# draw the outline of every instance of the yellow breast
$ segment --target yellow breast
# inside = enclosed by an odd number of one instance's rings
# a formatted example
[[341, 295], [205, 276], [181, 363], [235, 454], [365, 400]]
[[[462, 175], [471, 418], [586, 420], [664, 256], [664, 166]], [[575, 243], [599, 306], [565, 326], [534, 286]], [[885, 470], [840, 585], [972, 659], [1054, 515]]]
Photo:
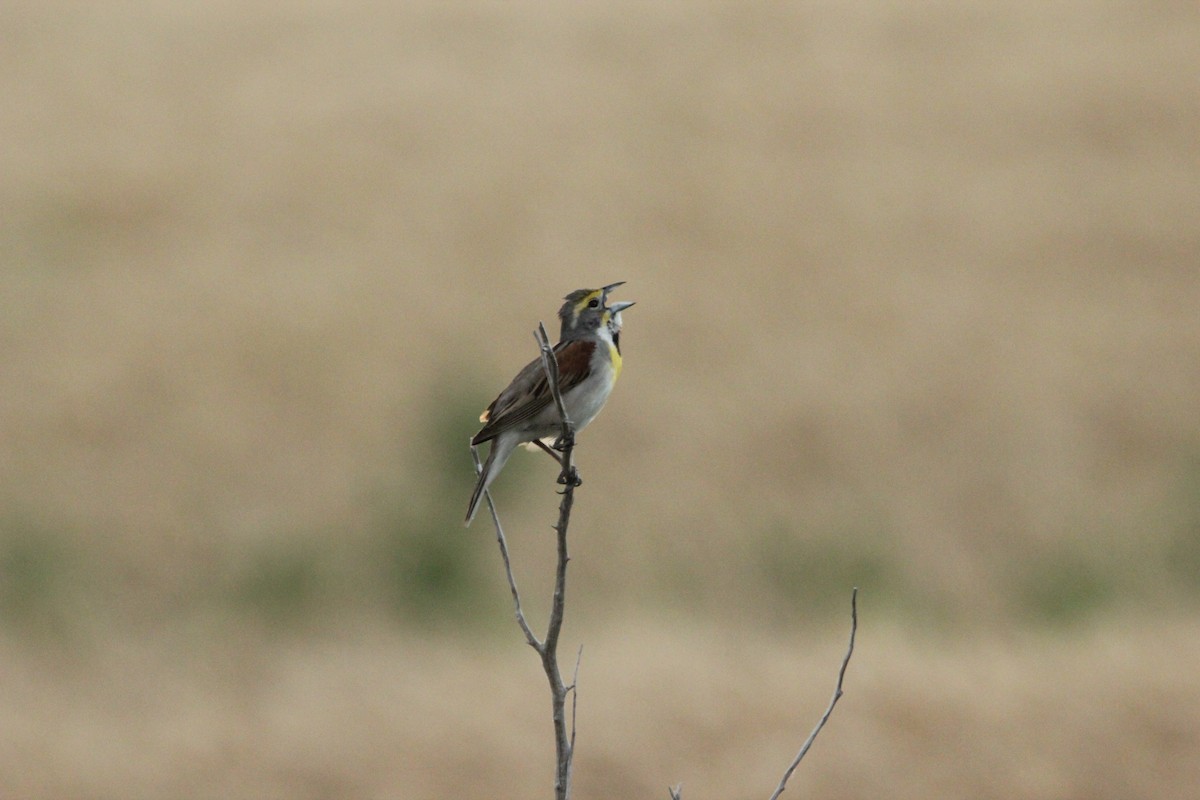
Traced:
[[613, 377], [614, 383], [619, 378], [622, 368], [622, 357], [617, 347], [610, 342], [609, 347], [610, 357], [614, 372]]

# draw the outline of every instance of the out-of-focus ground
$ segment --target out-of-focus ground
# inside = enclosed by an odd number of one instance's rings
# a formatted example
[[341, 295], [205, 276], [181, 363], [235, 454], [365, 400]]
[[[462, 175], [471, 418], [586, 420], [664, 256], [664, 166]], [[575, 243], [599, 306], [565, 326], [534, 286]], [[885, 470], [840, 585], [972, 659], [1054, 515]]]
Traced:
[[[810, 797], [1187, 798], [1200, 779], [1200, 8], [1170, 2], [587, 3], [6, 4], [0, 22], [0, 797], [506, 798], [550, 796], [553, 751], [543, 677], [515, 627], [489, 526], [460, 527], [473, 476], [464, 446], [479, 411], [535, 350], [530, 331], [570, 289], [626, 279], [626, 370], [608, 409], [580, 439], [565, 661], [582, 642], [576, 797], [661, 797], [680, 780], [689, 799], [766, 797], [827, 701], [846, 641], [850, 586], [861, 587], [859, 642], [841, 705], [790, 786]], [[522, 453], [495, 485], [532, 617], [545, 614], [556, 498], [550, 461]]]

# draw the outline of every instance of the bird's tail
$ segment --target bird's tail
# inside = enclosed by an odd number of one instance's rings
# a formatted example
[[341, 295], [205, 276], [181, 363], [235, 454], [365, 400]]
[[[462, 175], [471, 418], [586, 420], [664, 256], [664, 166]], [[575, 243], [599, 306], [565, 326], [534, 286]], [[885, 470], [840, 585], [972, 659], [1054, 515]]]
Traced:
[[502, 469], [513, 451], [515, 443], [508, 441], [502, 436], [492, 440], [490, 452], [479, 474], [478, 479], [470, 500], [464, 524], [469, 527], [477, 512], [478, 506], [489, 486]]

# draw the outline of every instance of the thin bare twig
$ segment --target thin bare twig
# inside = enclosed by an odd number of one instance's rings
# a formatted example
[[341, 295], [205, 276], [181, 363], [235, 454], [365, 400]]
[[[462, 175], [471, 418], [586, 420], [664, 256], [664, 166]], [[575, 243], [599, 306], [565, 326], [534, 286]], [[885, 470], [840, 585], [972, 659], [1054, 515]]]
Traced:
[[[490, 511], [496, 532], [498, 543], [515, 609], [515, 616], [528, 644], [540, 654], [542, 649], [542, 642], [538, 640], [523, 613], [520, 595], [517, 586], [512, 568], [506, 540], [495, 506], [489, 491], [485, 491], [484, 495]], [[477, 476], [481, 472], [482, 467], [476, 446], [472, 445], [471, 450]]]
[[824, 713], [802, 746], [796, 757], [786, 770], [779, 784], [768, 800], [776, 800], [785, 790], [787, 782], [814, 742], [816, 738], [830, 717], [836, 704], [843, 694], [843, 682], [846, 671], [853, 652], [857, 627], [857, 587], [853, 587], [852, 596], [852, 622], [848, 647], [841, 664], [838, 674], [836, 686], [830, 702]]
[[[857, 587], [854, 587], [852, 593], [852, 621], [848, 648], [843, 658], [838, 674], [835, 690], [831, 700], [823, 715], [806, 740], [795, 758], [785, 772], [779, 784], [769, 800], [776, 800], [784, 792], [787, 782], [809, 750], [820, 732], [830, 717], [836, 704], [842, 695], [844, 678], [854, 648], [857, 625]], [[682, 800], [682, 783], [668, 788], [670, 800]]]
[[[497, 534], [497, 539], [514, 605], [516, 619], [528, 644], [539, 654], [550, 687], [556, 747], [555, 800], [569, 800], [575, 737], [575, 714], [577, 702], [577, 680], [582, 647], [577, 656], [574, 676], [570, 686], [564, 685], [558, 660], [557, 649], [565, 612], [566, 573], [568, 561], [567, 536], [574, 491], [579, 482], [573, 463], [574, 427], [567, 414], [559, 385], [558, 364], [543, 324], [539, 323], [535, 334], [548, 384], [562, 423], [560, 436], [554, 447], [562, 453], [561, 458], [543, 445], [545, 450], [558, 459], [561, 467], [559, 482], [564, 485], [557, 524], [553, 527], [557, 534], [557, 564], [551, 608], [545, 637], [539, 641], [524, 615], [504, 533], [490, 492], [484, 493]], [[571, 722], [568, 730], [565, 709], [567, 693], [572, 695]], [[481, 472], [482, 466], [476, 448], [472, 446], [471, 450], [477, 475]]]
[[539, 322], [535, 337], [539, 345], [543, 365], [550, 390], [562, 422], [561, 435], [556, 445], [562, 452], [562, 467], [559, 481], [564, 485], [559, 510], [559, 519], [555, 527], [557, 538], [557, 568], [550, 615], [546, 634], [540, 653], [552, 696], [552, 713], [556, 745], [556, 777], [555, 784], [556, 800], [569, 800], [573, 757], [573, 737], [568, 731], [565, 715], [565, 702], [567, 689], [563, 682], [558, 662], [557, 647], [564, 616], [567, 566], [569, 559], [567, 536], [574, 491], [578, 480], [573, 464], [574, 427], [567, 414], [559, 384], [558, 365], [543, 324]]
[[577, 652], [577, 657], [574, 670], [572, 682], [568, 689], [572, 695], [571, 722], [570, 741], [572, 753], [574, 748], [576, 729], [576, 718], [578, 694], [577, 686], [578, 684], [578, 674], [582, 656], [583, 645], [581, 643]]
[[562, 423], [562, 430], [559, 442], [564, 453], [573, 448], [574, 425], [569, 419], [559, 387], [559, 372], [557, 360], [549, 343], [548, 335], [543, 323], [539, 322], [538, 329], [534, 332], [534, 336], [539, 345], [543, 367], [547, 374], [548, 384]]

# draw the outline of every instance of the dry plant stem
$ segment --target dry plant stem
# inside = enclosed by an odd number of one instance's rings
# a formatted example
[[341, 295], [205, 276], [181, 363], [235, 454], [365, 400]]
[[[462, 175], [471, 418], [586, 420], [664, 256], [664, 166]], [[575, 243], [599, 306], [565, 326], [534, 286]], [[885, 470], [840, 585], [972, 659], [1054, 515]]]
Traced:
[[[485, 491], [485, 496], [497, 535], [497, 539], [511, 594], [513, 598], [516, 618], [528, 644], [540, 653], [542, 645], [533, 632], [526, 619], [522, 609], [520, 596], [512, 569], [506, 539], [493, 501], [490, 495], [490, 491]], [[476, 445], [470, 447], [477, 475], [481, 472], [482, 466]]]
[[[853, 588], [852, 595], [852, 621], [848, 647], [841, 663], [834, 692], [830, 702], [824, 713], [802, 746], [796, 757], [788, 767], [774, 792], [768, 800], [776, 800], [785, 790], [787, 782], [809, 750], [831, 715], [835, 706], [843, 693], [844, 677], [853, 652], [857, 627], [857, 587]], [[682, 800], [682, 783], [668, 789], [671, 800]]]
[[581, 643], [577, 652], [577, 657], [574, 670], [572, 684], [567, 688], [572, 694], [571, 724], [570, 737], [570, 746], [573, 754], [576, 731], [576, 717], [578, 694], [577, 688], [579, 667], [581, 662], [583, 645]]
[[[538, 653], [550, 686], [556, 746], [555, 800], [569, 800], [575, 735], [576, 689], [582, 646], [577, 656], [572, 684], [568, 686], [563, 683], [557, 652], [565, 608], [566, 572], [569, 556], [567, 548], [567, 533], [577, 478], [573, 466], [574, 428], [567, 415], [560, 390], [557, 364], [544, 327], [540, 322], [535, 337], [538, 342], [550, 389], [562, 421], [560, 441], [562, 445], [560, 483], [564, 484], [559, 509], [559, 519], [554, 528], [557, 534], [557, 566], [550, 614], [545, 638], [541, 640], [535, 635], [523, 612], [506, 541], [490, 492], [484, 494], [497, 534], [497, 539], [514, 605], [516, 618], [528, 644]], [[565, 709], [567, 693], [573, 694], [571, 722], [568, 730]], [[482, 468], [476, 447], [471, 448], [477, 476]]]
[[569, 799], [573, 754], [573, 733], [568, 731], [565, 712], [565, 702], [568, 689], [563, 682], [558, 662], [557, 647], [564, 616], [567, 565], [569, 561], [567, 534], [577, 478], [573, 464], [574, 428], [567, 414], [559, 385], [558, 366], [543, 323], [539, 323], [535, 338], [538, 342], [549, 387], [561, 419], [562, 469], [559, 480], [564, 486], [561, 496], [558, 523], [554, 526], [557, 536], [557, 563], [555, 583], [547, 632], [543, 645], [539, 651], [551, 690], [552, 712], [556, 744], [556, 775], [555, 786], [556, 800]]
[[[568, 481], [563, 491], [561, 500], [559, 522], [555, 527], [558, 545], [558, 562], [550, 618], [546, 636], [539, 653], [551, 689], [552, 715], [556, 745], [556, 767], [555, 794], [556, 800], [567, 800], [570, 796], [570, 785], [573, 754], [573, 746], [566, 722], [565, 703], [569, 689], [564, 685], [558, 662], [557, 649], [563, 618], [565, 599], [566, 566], [569, 560], [566, 536], [572, 502], [574, 486]], [[563, 454], [569, 459], [569, 450]]]
[[839, 670], [835, 689], [830, 702], [824, 713], [802, 746], [796, 757], [786, 770], [779, 784], [768, 800], [776, 800], [785, 790], [787, 782], [812, 745], [818, 735], [830, 717], [836, 704], [843, 694], [843, 682], [846, 671], [853, 652], [857, 625], [857, 587], [853, 587], [852, 596], [852, 622], [848, 647], [843, 659]]

